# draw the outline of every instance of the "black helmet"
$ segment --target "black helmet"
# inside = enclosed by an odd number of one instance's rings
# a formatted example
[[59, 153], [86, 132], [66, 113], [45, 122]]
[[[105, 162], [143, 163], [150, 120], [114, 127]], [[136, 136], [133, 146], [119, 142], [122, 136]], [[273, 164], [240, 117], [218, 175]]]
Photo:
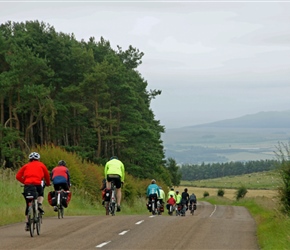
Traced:
[[66, 162], [64, 160], [60, 160], [58, 163], [59, 166], [66, 166]]
[[39, 160], [40, 158], [40, 154], [36, 152], [33, 152], [29, 154], [29, 160]]
[[110, 160], [117, 159], [119, 158], [116, 156], [112, 156], [110, 159]]

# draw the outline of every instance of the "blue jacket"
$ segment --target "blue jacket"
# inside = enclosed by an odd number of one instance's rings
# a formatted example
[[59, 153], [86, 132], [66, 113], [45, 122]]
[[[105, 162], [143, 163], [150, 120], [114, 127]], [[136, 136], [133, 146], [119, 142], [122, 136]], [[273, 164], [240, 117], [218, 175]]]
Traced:
[[147, 197], [151, 194], [155, 194], [156, 193], [159, 198], [160, 195], [159, 186], [156, 184], [150, 184], [147, 188], [147, 193], [146, 191]]

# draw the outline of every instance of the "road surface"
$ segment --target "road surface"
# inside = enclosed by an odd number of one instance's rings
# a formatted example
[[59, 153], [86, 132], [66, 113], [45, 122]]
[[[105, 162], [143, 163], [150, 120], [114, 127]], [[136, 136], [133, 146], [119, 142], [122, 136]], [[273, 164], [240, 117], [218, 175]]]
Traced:
[[256, 224], [246, 208], [235, 206], [216, 206], [206, 202], [199, 202], [194, 215], [190, 215], [188, 210], [185, 217], [175, 216], [170, 216], [165, 213], [161, 216], [144, 215], [122, 215], [122, 211], [115, 216], [81, 216], [65, 217], [61, 220], [56, 217], [44, 217], [40, 235], [36, 235], [32, 238], [29, 233], [24, 231], [24, 223], [19, 223], [0, 227], [0, 249], [11, 249], [15, 250], [24, 249], [94, 249], [164, 249], [218, 249], [225, 250], [229, 249], [242, 250], [259, 249], [256, 236]]

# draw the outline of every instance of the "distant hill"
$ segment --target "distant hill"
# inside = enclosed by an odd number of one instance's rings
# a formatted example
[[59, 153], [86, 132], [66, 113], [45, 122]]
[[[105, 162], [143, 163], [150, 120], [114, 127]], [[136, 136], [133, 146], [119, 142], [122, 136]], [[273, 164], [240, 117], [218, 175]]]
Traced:
[[238, 118], [232, 119], [223, 120], [215, 122], [210, 123], [191, 126], [188, 127], [190, 128], [203, 127], [212, 127], [235, 128], [290, 128], [290, 110], [288, 111], [283, 111], [279, 112], [277, 111], [261, 112], [254, 114], [246, 115]]
[[172, 157], [179, 163], [197, 164], [202, 162], [207, 163], [237, 161], [243, 161], [273, 159], [274, 153], [279, 142], [289, 142], [290, 138], [290, 111], [272, 112], [260, 112], [256, 114], [247, 115], [234, 119], [228, 119], [215, 122], [166, 130], [162, 137], [164, 144], [166, 158]]

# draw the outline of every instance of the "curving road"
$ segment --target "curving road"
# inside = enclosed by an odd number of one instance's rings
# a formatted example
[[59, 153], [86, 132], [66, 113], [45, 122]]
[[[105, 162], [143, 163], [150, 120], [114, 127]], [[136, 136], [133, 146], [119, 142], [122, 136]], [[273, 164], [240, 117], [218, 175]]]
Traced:
[[187, 212], [186, 217], [163, 215], [159, 216], [141, 215], [123, 215], [119, 213], [115, 216], [82, 216], [66, 217], [62, 220], [55, 217], [44, 218], [40, 236], [36, 235], [31, 239], [29, 232], [24, 232], [24, 223], [19, 223], [11, 225], [0, 227], [0, 249], [11, 249], [15, 250], [22, 249], [135, 249], [219, 249], [223, 250], [232, 249], [242, 249], [246, 250], [255, 249], [259, 249], [256, 236], [256, 225], [254, 220], [249, 213], [244, 207], [231, 206], [215, 206], [205, 202], [199, 202], [194, 215], [192, 216]]

